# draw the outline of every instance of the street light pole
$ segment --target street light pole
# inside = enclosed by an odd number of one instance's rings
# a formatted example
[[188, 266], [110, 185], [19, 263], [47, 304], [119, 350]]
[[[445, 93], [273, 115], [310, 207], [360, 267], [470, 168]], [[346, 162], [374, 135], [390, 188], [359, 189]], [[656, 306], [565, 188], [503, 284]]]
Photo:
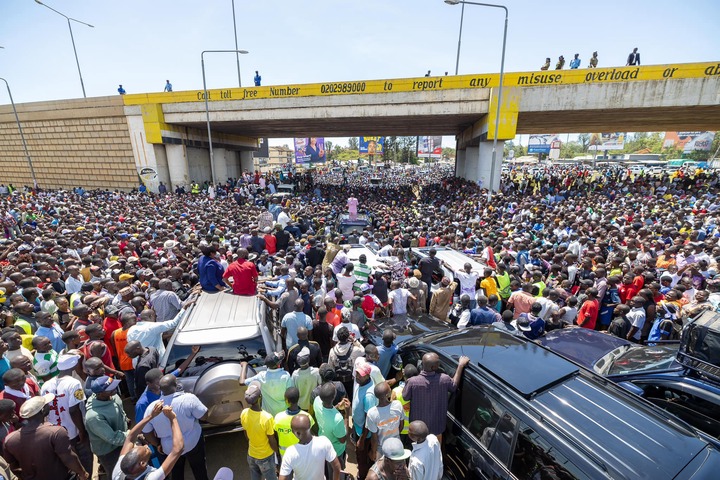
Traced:
[[204, 53], [227, 53], [246, 54], [250, 53], [246, 50], [207, 50], [201, 52], [201, 62], [203, 85], [205, 106], [208, 137], [209, 150], [211, 169], [211, 173], [213, 188], [216, 183], [216, 179], [214, 163], [214, 159], [209, 111], [209, 96], [207, 88], [206, 81], [204, 58]]
[[13, 111], [19, 131], [24, 150], [30, 170], [30, 171], [34, 186], [37, 189], [38, 186], [32, 162], [22, 128], [13, 98], [11, 92], [9, 85], [6, 79], [0, 77], [0, 78], [6, 85]]
[[35, 0], [35, 2], [47, 8], [61, 16], [65, 18], [67, 21], [69, 29], [74, 53], [78, 71], [79, 75], [84, 98], [87, 98], [80, 66], [75, 43], [72, 29], [71, 22], [72, 21], [85, 25], [91, 28], [94, 28], [94, 26], [76, 19], [69, 17], [47, 5], [43, 3], [39, 0]]
[[236, 21], [236, 17], [234, 0], [232, 0], [233, 20], [234, 33], [235, 43], [235, 47], [236, 59], [238, 79], [238, 86], [241, 87], [241, 80], [240, 65], [239, 58], [238, 41]]
[[458, 44], [456, 62], [455, 75], [458, 75], [459, 69], [459, 63], [461, 47], [462, 31], [463, 27], [464, 13], [465, 5], [463, 2], [462, 6], [460, 23], [458, 40]]
[[505, 13], [504, 30], [503, 37], [501, 61], [500, 73], [495, 124], [495, 133], [493, 141], [493, 145], [491, 161], [490, 184], [488, 190], [488, 202], [492, 197], [493, 186], [496, 167], [497, 139], [499, 132], [499, 121], [501, 108], [503, 88], [504, 78], [504, 69], [506, 46], [508, 19], [508, 8], [502, 5], [482, 3], [460, 0], [445, 0], [445, 4], [456, 5], [460, 3], [465, 4], [503, 9]]

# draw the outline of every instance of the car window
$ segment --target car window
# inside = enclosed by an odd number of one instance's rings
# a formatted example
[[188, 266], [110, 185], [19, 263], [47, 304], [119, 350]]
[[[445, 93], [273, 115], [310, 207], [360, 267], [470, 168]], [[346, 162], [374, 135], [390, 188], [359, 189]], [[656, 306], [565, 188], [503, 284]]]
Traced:
[[716, 438], [720, 438], [720, 405], [707, 400], [695, 395], [678, 385], [636, 381], [632, 382], [644, 390], [643, 396], [654, 404], [678, 417], [694, 427], [711, 435]]
[[541, 478], [569, 480], [590, 478], [582, 472], [560, 452], [531, 428], [522, 422], [519, 422], [519, 431], [514, 453], [512, 459], [511, 471], [517, 478]]
[[[228, 360], [247, 361], [263, 359], [267, 353], [261, 336], [253, 338], [229, 342], [220, 342], [202, 346], [200, 351], [182, 376], [198, 376], [208, 368], [218, 362]], [[170, 349], [166, 366], [167, 373], [178, 367], [187, 359], [191, 352], [191, 345], [184, 345], [174, 344]]]

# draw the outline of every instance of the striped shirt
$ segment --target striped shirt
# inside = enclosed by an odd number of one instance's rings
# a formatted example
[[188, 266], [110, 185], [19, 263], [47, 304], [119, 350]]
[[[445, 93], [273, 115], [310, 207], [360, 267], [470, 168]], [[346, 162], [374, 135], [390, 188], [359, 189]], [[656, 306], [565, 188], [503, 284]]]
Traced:
[[369, 277], [372, 272], [372, 268], [365, 264], [361, 263], [356, 263], [354, 267], [353, 273], [357, 279], [354, 285], [355, 290], [359, 290], [362, 284], [368, 283]]

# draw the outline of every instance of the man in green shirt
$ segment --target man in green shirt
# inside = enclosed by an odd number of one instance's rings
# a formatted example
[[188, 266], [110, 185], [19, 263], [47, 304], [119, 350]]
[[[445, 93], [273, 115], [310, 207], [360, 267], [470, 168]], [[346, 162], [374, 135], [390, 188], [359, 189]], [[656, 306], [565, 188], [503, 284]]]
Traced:
[[[333, 382], [327, 382], [321, 386], [319, 396], [315, 398], [313, 405], [316, 419], [319, 428], [318, 435], [328, 438], [331, 442], [342, 467], [340, 468], [345, 468], [347, 430], [345, 419], [343, 415], [333, 403], [336, 395], [336, 388]], [[343, 398], [338, 405], [346, 412], [349, 411], [350, 403], [347, 398]], [[331, 478], [326, 472], [326, 477]]]
[[298, 443], [298, 439], [293, 432], [291, 426], [291, 422], [293, 417], [299, 414], [308, 416], [310, 420], [311, 426], [315, 423], [311, 416], [306, 412], [300, 409], [298, 404], [300, 396], [299, 390], [295, 387], [289, 387], [285, 393], [285, 398], [287, 406], [286, 410], [277, 414], [274, 419], [274, 428], [278, 438], [279, 452], [283, 456], [287, 448]]
[[367, 258], [365, 254], [361, 254], [358, 258], [359, 262], [354, 265], [353, 275], [354, 273], [356, 280], [353, 288], [356, 292], [360, 292], [360, 287], [364, 284], [368, 283], [370, 274], [372, 273], [372, 268], [367, 265]]
[[88, 433], [92, 451], [98, 458], [106, 472], [113, 472], [127, 435], [128, 423], [121, 400], [117, 394], [117, 387], [120, 381], [107, 376], [103, 376], [94, 380], [91, 385], [92, 395], [87, 402], [85, 420], [85, 426]]

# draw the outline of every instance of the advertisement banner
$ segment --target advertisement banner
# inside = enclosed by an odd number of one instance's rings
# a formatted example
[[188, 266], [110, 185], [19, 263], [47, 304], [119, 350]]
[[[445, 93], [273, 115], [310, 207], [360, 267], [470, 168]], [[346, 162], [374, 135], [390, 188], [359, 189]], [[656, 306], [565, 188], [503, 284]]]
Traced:
[[294, 140], [295, 160], [297, 164], [322, 163], [326, 161], [326, 155], [324, 147], [324, 137], [310, 137], [308, 138], [295, 138]]
[[605, 151], [608, 150], [620, 150], [624, 148], [624, 141], [627, 134], [623, 132], [611, 132], [607, 133], [590, 133], [589, 150]]
[[262, 158], [266, 159], [269, 158], [269, 145], [268, 138], [259, 138], [258, 141], [259, 146], [257, 150], [253, 152], [253, 158]]
[[384, 145], [385, 137], [368, 137], [361, 136], [359, 139], [359, 154], [378, 155], [383, 155], [384, 149]]
[[541, 134], [537, 135], [530, 135], [529, 140], [527, 154], [537, 153], [544, 154], [549, 154], [551, 149], [552, 143], [559, 140], [557, 134]]
[[442, 136], [420, 136], [418, 144], [418, 158], [442, 158]]
[[150, 191], [157, 193], [159, 185], [159, 179], [156, 170], [150, 167], [144, 167], [138, 170], [138, 174], [141, 181]]
[[716, 132], [700, 131], [696, 131], [694, 132], [666, 132], [664, 141], [663, 148], [683, 148], [683, 153], [689, 153], [693, 151], [710, 151]]

